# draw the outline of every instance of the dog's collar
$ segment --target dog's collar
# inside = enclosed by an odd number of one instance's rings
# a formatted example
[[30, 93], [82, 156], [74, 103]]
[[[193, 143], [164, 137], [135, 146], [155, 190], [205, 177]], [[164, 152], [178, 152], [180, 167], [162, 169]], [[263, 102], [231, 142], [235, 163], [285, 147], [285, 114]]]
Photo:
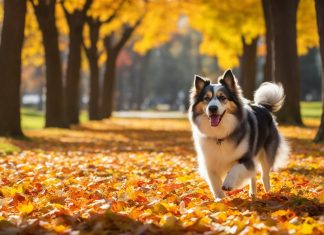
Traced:
[[206, 137], [206, 138], [214, 141], [218, 144], [216, 145], [221, 145], [222, 143], [227, 137], [221, 138], [222, 139], [211, 137]]
[[221, 144], [224, 140], [226, 138], [220, 139], [216, 139], [218, 138], [215, 139], [217, 144], [220, 145], [221, 145]]

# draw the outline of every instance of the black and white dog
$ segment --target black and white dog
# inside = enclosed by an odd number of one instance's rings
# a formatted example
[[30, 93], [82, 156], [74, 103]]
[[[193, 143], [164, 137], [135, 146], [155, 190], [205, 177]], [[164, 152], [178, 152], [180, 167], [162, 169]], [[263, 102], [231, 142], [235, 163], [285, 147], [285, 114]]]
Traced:
[[272, 168], [276, 168], [283, 165], [288, 156], [289, 148], [286, 142], [278, 131], [276, 123], [272, 114], [280, 109], [284, 101], [284, 92], [282, 86], [272, 83], [263, 83], [255, 92], [253, 104], [242, 96], [242, 92], [231, 70], [227, 70], [219, 79], [217, 84], [213, 84], [208, 80], [196, 75], [193, 87], [191, 93], [191, 103], [189, 111], [189, 117], [192, 127], [193, 135], [195, 146], [198, 156], [200, 171], [208, 183], [215, 198], [220, 198], [224, 197], [224, 191], [229, 191], [237, 188], [243, 186], [246, 180], [250, 179], [250, 195], [256, 195], [256, 170], [258, 165], [261, 164], [263, 185], [266, 192], [270, 190], [270, 184], [269, 173]]

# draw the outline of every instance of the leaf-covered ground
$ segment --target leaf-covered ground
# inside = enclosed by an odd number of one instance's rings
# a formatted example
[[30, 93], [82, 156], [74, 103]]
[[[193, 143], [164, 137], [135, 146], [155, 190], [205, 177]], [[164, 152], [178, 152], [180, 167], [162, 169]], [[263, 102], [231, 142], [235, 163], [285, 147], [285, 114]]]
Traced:
[[260, 182], [258, 186], [258, 197], [253, 200], [247, 196], [248, 187], [229, 193], [227, 198], [221, 201], [215, 202], [206, 184], [199, 176], [196, 170], [197, 166], [188, 122], [184, 120], [157, 120], [113, 119], [105, 122], [90, 122], [69, 130], [52, 129], [26, 132], [30, 140], [5, 140], [17, 148], [12, 152], [3, 152], [0, 158], [0, 234], [123, 234], [324, 234], [324, 145], [311, 143], [311, 138], [315, 135], [316, 127], [281, 127], [282, 132], [288, 137], [292, 147], [292, 153], [287, 170], [271, 173], [272, 191], [265, 195]]

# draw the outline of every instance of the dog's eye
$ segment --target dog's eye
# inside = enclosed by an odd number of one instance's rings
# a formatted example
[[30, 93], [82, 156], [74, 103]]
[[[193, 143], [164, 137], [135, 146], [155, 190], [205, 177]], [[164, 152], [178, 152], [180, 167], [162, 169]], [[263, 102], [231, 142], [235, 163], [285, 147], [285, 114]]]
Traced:
[[204, 101], [207, 102], [209, 102], [211, 100], [207, 95], [205, 98], [204, 96]]
[[224, 96], [220, 96], [217, 98], [221, 101], [225, 101], [227, 98]]

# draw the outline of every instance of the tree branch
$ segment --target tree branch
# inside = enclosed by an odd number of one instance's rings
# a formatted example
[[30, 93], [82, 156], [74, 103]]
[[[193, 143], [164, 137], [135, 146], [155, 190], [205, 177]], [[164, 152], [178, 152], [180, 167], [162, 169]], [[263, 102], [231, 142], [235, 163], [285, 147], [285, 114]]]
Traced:
[[132, 35], [135, 30], [140, 24], [144, 18], [144, 14], [142, 17], [138, 19], [136, 23], [132, 26], [126, 26], [121, 38], [117, 44], [115, 45], [113, 49], [118, 53], [123, 47], [127, 42]]
[[35, 10], [37, 6], [35, 2], [33, 1], [35, 0], [29, 0]]
[[[64, 0], [60, 1], [62, 8], [67, 19], [69, 25], [71, 23], [72, 17], [75, 13], [75, 10], [73, 13], [69, 13], [64, 5], [64, 1], [62, 1]], [[81, 11], [78, 12], [81, 13], [82, 17], [86, 17], [86, 13], [90, 7], [93, 1], [94, 0], [86, 0], [86, 1]]]
[[69, 13], [64, 5], [64, 1], [62, 1], [64, 0], [60, 1], [60, 3], [65, 15], [69, 25], [71, 22], [71, 13]]
[[129, 1], [127, 0], [122, 0], [118, 6], [115, 10], [113, 14], [105, 20], [100, 22], [103, 24], [108, 23], [109, 23], [115, 18], [122, 7], [126, 1]]
[[85, 2], [84, 6], [82, 10], [83, 14], [86, 14], [87, 10], [91, 7], [93, 0], [86, 0], [86, 4]]
[[113, 41], [114, 33], [110, 33], [112, 34], [105, 36], [104, 40], [104, 44], [106, 49], [108, 53], [111, 53], [113, 50]]
[[84, 47], [85, 53], [88, 59], [91, 57], [90, 52], [90, 50], [86, 45], [83, 38], [82, 39], [81, 41], [82, 45], [83, 49]]

